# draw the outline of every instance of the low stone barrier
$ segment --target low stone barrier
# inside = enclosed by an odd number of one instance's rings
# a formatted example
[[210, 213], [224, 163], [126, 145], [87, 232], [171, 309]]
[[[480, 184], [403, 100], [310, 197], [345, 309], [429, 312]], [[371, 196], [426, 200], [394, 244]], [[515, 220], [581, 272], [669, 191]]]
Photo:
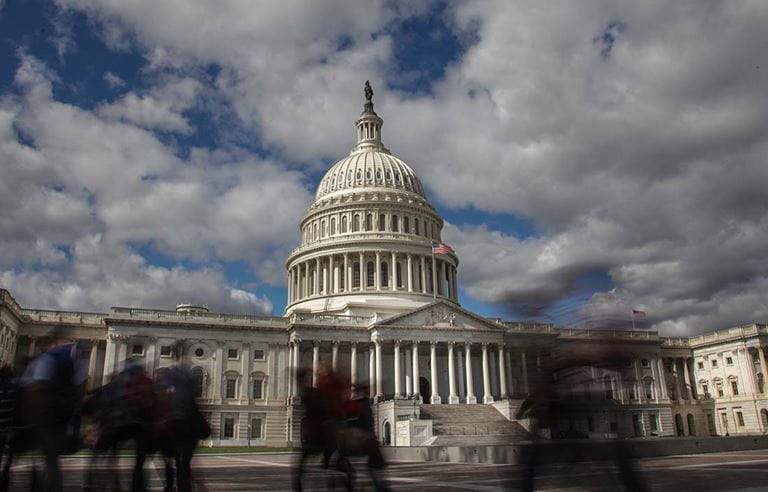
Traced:
[[[758, 436], [649, 438], [621, 440], [570, 440], [542, 441], [539, 456], [541, 463], [614, 460], [616, 456], [618, 446], [625, 446], [624, 450], [633, 458], [643, 458], [687, 454], [722, 452], [759, 449], [768, 448], [768, 436]], [[470, 463], [519, 464], [521, 455], [529, 443], [495, 446], [435, 446], [385, 447], [383, 451], [386, 458], [395, 460]]]

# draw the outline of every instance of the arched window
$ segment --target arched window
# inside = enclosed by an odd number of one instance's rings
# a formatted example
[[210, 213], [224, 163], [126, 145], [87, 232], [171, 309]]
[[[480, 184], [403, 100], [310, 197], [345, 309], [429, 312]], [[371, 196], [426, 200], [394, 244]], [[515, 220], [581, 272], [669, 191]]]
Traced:
[[418, 274], [417, 280], [418, 288], [419, 292], [424, 290], [423, 279], [423, 273], [421, 264], [419, 264], [418, 267]]
[[417, 217], [415, 220], [414, 218], [415, 233], [416, 235], [420, 235], [419, 220]]
[[353, 288], [360, 288], [361, 284], [360, 279], [361, 281], [360, 272], [360, 263], [356, 261], [353, 265]]
[[346, 290], [345, 281], [345, 271], [346, 269], [342, 265], [339, 269], [339, 290]]
[[649, 400], [653, 399], [653, 380], [649, 378], [645, 378], [643, 382], [644, 384], [645, 396], [647, 400]]
[[341, 219], [341, 233], [346, 233], [347, 231], [347, 217], [345, 214]]
[[366, 231], [371, 231], [373, 228], [373, 218], [372, 214], [368, 213], [367, 215], [366, 213]]
[[389, 283], [389, 271], [387, 262], [381, 262], [381, 281], [380, 283], [381, 287], [387, 287]]
[[320, 232], [320, 236], [321, 238], [326, 236], [327, 232], [327, 225], [325, 220], [324, 219], [321, 223]]
[[402, 288], [403, 287], [402, 274], [402, 270], [401, 265], [400, 263], [396, 263], [396, 284], [398, 288]]
[[336, 234], [336, 220], [335, 218], [331, 218], [330, 225], [330, 234], [332, 235]]
[[202, 368], [196, 367], [191, 370], [193, 393], [195, 397], [200, 398], [203, 396], [204, 376], [204, 372]]
[[367, 264], [367, 280], [366, 285], [369, 287], [375, 287], [374, 279], [374, 275], [375, 271], [374, 263], [369, 261]]
[[392, 231], [395, 232], [399, 232], [399, 222], [398, 217], [397, 215], [393, 215], [392, 218]]
[[385, 231], [386, 227], [386, 218], [385, 214], [381, 214], [379, 215], [378, 226], [378, 230], [381, 231]]
[[403, 218], [404, 223], [403, 226], [403, 232], [406, 233], [410, 233], [410, 223], [408, 215]]
[[352, 232], [358, 232], [360, 228], [360, 218], [359, 214], [355, 214], [353, 217]]

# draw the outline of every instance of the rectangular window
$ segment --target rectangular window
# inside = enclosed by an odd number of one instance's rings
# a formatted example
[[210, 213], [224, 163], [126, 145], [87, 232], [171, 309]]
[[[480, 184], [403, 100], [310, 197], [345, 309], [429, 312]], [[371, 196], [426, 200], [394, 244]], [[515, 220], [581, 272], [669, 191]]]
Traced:
[[234, 379], [226, 379], [225, 397], [230, 399], [235, 398], [236, 380]]
[[652, 433], [654, 432], [658, 432], [658, 418], [657, 414], [653, 413], [649, 413], [650, 428]]
[[735, 396], [738, 396], [739, 394], [738, 386], [737, 381], [731, 381], [732, 394]]
[[228, 350], [228, 359], [237, 359], [238, 357], [238, 350], [236, 349], [231, 348], [229, 349]]
[[745, 425], [743, 414], [741, 411], [736, 411], [736, 418], [739, 427], [744, 427]]
[[250, 430], [252, 439], [263, 439], [263, 434], [262, 429], [263, 431], [262, 418], [253, 418], [251, 421], [251, 428]]
[[635, 390], [633, 386], [632, 388], [629, 389], [629, 399], [631, 400], [635, 400], [636, 398]]
[[724, 396], [724, 392], [723, 387], [719, 384], [718, 383], [717, 389], [717, 393], [719, 397], [723, 397]]
[[234, 438], [234, 434], [235, 418], [228, 417], [224, 419], [223, 433], [222, 436], [223, 439], [230, 439]]
[[255, 399], [263, 399], [263, 380], [259, 379], [257, 379], [253, 381], [253, 388], [252, 398]]
[[132, 347], [131, 354], [134, 356], [140, 356], [144, 355], [144, 346], [140, 344], [133, 344]]
[[642, 359], [641, 362], [642, 367], [649, 367], [650, 364], [648, 359]]
[[728, 366], [732, 366], [733, 365], [733, 361], [732, 357], [726, 357], [726, 363]]
[[698, 363], [698, 369], [702, 369], [703, 371], [704, 367], [704, 363], [700, 361]]
[[171, 346], [161, 346], [160, 351], [160, 356], [163, 357], [170, 357], [171, 355]]
[[712, 359], [711, 362], [711, 364], [713, 368], [717, 368], [718, 366], [718, 361], [716, 359]]
[[706, 396], [708, 396], [708, 385], [706, 384], [702, 384], [702, 393]]
[[611, 421], [610, 424], [610, 432], [614, 434], [618, 433], [618, 422], [614, 421]]
[[588, 431], [590, 432], [594, 432], [595, 430], [595, 426], [594, 417], [592, 416], [588, 416], [587, 419], [587, 423]]
[[254, 360], [261, 361], [265, 360], [265, 351], [260, 349], [256, 349], [255, 351], [254, 349]]

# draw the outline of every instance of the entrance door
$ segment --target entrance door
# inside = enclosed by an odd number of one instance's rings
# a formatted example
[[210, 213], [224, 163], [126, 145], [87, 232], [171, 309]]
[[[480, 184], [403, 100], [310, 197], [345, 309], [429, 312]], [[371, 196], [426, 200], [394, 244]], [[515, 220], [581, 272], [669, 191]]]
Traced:
[[640, 415], [635, 414], [632, 416], [634, 435], [636, 437], [642, 437], [643, 433], [642, 424], [640, 419]]
[[684, 436], [685, 434], [683, 419], [681, 415], [676, 413], [675, 418], [675, 422], [676, 432], [678, 436]]
[[691, 414], [687, 414], [688, 434], [692, 436], [696, 436], [695, 421], [694, 416]]
[[728, 416], [726, 412], [722, 412], [721, 415], [722, 432], [725, 436], [729, 435], [728, 421]]
[[715, 427], [714, 418], [712, 414], [707, 412], [706, 416], [708, 431], [711, 436], [717, 435]]
[[419, 377], [419, 391], [423, 402], [430, 402], [431, 390], [429, 381], [424, 377]]

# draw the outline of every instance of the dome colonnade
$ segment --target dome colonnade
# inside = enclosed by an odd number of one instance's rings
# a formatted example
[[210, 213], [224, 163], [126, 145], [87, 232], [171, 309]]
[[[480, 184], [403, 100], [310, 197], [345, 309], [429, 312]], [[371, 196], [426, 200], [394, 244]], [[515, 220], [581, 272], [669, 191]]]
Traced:
[[289, 256], [286, 263], [288, 274], [288, 300], [286, 315], [294, 311], [329, 312], [348, 314], [393, 313], [418, 307], [439, 298], [458, 303], [457, 273], [458, 259], [454, 254], [431, 256], [432, 242], [441, 242], [442, 219], [428, 200], [420, 180], [408, 165], [390, 153], [381, 142], [382, 119], [374, 112], [372, 102], [368, 100], [357, 122], [357, 144], [348, 156], [332, 166], [320, 182], [315, 200], [300, 224], [301, 244]]

